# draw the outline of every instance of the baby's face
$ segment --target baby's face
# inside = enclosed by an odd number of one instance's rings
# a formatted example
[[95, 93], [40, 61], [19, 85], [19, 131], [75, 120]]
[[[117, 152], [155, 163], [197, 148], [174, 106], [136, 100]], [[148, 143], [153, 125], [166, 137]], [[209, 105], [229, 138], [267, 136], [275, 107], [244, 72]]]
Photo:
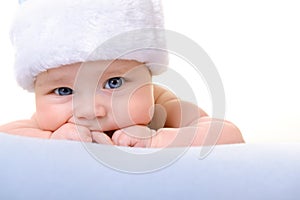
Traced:
[[38, 75], [35, 83], [36, 109], [37, 120], [41, 129], [46, 130], [54, 131], [64, 124], [68, 122], [74, 123], [88, 128], [92, 131], [110, 131], [130, 126], [137, 124], [142, 125], [147, 125], [151, 120], [152, 115], [151, 112], [154, 103], [153, 94], [153, 87], [151, 83], [151, 75], [147, 67], [141, 63], [134, 61], [117, 60], [113, 62], [109, 61], [99, 61], [73, 64], [51, 69]]

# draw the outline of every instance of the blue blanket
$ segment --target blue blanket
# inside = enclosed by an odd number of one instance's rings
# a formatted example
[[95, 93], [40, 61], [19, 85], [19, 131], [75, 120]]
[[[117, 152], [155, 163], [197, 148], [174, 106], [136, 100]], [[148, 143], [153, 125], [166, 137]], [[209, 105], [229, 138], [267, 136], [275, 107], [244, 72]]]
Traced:
[[48, 140], [15, 136], [0, 133], [0, 199], [132, 199], [242, 199], [300, 199], [300, 144], [295, 143], [285, 144], [250, 144], [224, 145], [216, 146], [208, 155], [201, 155], [203, 147], [159, 149], [124, 148], [95, 144], [89, 144], [70, 141]]

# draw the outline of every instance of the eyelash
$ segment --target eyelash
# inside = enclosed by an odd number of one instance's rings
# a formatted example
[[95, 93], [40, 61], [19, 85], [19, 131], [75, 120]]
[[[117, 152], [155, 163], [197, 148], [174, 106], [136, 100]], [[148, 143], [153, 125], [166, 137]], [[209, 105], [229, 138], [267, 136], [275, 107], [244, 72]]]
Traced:
[[[105, 83], [103, 88], [106, 89], [111, 89], [111, 90], [120, 88], [125, 82], [124, 78], [120, 77], [114, 77], [109, 79], [105, 82]], [[53, 90], [53, 93], [59, 96], [68, 96], [74, 94], [74, 90], [68, 87], [60, 87]], [[113, 84], [112, 81], [116, 81], [117, 80], [118, 82], [114, 84], [118, 84], [115, 87], [110, 84]]]
[[[125, 79], [121, 77], [115, 77], [108, 79], [105, 83], [103, 88], [106, 89], [110, 89], [114, 90], [112, 89], [117, 89], [121, 87], [122, 87], [125, 82]], [[115, 84], [119, 84], [115, 87], [114, 87], [111, 85], [109, 85], [113, 82], [111, 81], [117, 81], [115, 80], [119, 81]]]
[[[54, 88], [53, 93], [59, 96], [68, 96], [73, 94], [74, 92], [71, 88], [65, 87], [60, 87], [55, 89]], [[61, 91], [62, 90], [64, 91]], [[69, 91], [66, 91], [67, 90]]]

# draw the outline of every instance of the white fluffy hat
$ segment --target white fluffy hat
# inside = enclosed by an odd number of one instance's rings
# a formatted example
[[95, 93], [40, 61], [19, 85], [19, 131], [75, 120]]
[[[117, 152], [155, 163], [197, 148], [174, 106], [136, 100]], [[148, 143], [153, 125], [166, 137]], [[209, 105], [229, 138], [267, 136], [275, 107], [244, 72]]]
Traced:
[[58, 66], [80, 62], [99, 60], [111, 60], [119, 58], [130, 60], [135, 60], [146, 63], [153, 75], [158, 74], [165, 70], [168, 61], [168, 57], [166, 51], [157, 51], [165, 49], [165, 40], [163, 32], [163, 18], [161, 0], [26, 0], [22, 0], [11, 30], [11, 39], [15, 49], [15, 65], [16, 79], [20, 86], [29, 91], [33, 91], [35, 78], [39, 73]]

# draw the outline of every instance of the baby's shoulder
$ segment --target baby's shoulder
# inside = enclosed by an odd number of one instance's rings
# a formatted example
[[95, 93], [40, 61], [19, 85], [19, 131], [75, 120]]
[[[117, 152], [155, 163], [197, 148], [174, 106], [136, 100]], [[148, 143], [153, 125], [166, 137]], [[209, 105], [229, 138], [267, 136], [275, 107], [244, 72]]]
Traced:
[[155, 104], [163, 104], [167, 102], [175, 100], [179, 100], [179, 98], [172, 92], [168, 89], [162, 86], [154, 84], [153, 87], [154, 98]]

